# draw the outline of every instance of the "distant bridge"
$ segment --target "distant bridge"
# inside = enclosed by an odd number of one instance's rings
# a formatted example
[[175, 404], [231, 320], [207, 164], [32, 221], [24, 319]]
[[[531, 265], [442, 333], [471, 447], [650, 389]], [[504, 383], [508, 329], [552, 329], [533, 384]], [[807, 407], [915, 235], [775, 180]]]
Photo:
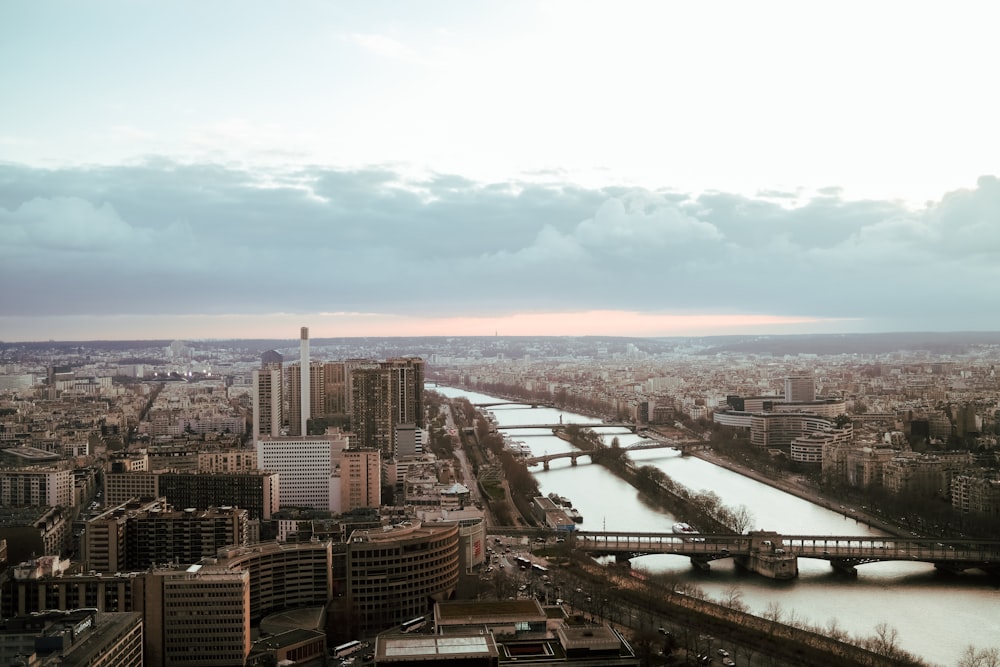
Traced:
[[[704, 448], [705, 444], [698, 441], [690, 441], [678, 442], [646, 439], [630, 445], [618, 448], [624, 451], [635, 451], [664, 448], [676, 449], [685, 455], [692, 449]], [[591, 455], [591, 450], [577, 450], [566, 452], [527, 457], [522, 460], [527, 466], [543, 463], [543, 470], [549, 470], [551, 461], [558, 459], [567, 458], [571, 459], [571, 465], [576, 466], [578, 458]]]
[[[587, 450], [577, 450], [571, 451], [523, 458], [524, 463], [529, 466], [542, 462], [544, 470], [549, 470], [549, 465], [552, 460], [567, 458], [571, 459], [571, 464], [576, 467], [578, 458], [591, 455], [591, 451]], [[670, 448], [682, 450], [684, 443], [679, 443], [655, 440], [643, 440], [633, 444], [618, 448], [623, 451], [633, 451], [662, 448]]]
[[499, 401], [495, 402], [473, 403], [473, 406], [477, 408], [486, 408], [499, 406], [512, 405], [524, 406], [532, 408], [537, 408], [541, 407], [550, 408], [554, 408], [554, 405], [542, 402], [520, 401]]
[[546, 429], [550, 430], [559, 429], [563, 429], [570, 425], [582, 428], [595, 428], [602, 427], [613, 428], [611, 427], [624, 428], [634, 432], [636, 426], [634, 424], [619, 422], [598, 422], [582, 423], [572, 422], [570, 423], [530, 424], [495, 425], [495, 428], [499, 430], [514, 429]]

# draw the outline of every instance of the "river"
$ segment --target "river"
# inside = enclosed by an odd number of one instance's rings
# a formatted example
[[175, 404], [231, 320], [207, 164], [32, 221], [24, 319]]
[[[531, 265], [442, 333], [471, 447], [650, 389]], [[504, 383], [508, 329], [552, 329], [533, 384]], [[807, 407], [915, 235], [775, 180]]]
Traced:
[[[633, 559], [633, 566], [673, 574], [719, 601], [734, 584], [742, 591], [743, 599], [753, 613], [762, 614], [775, 603], [780, 606], [786, 622], [791, 618], [826, 627], [831, 621], [854, 637], [872, 636], [877, 623], [886, 622], [898, 632], [898, 645], [930, 663], [943, 666], [955, 665], [967, 646], [1000, 647], [1000, 595], [995, 579], [975, 569], [958, 576], [939, 573], [931, 564], [892, 562], [861, 565], [855, 579], [834, 572], [826, 561], [799, 558], [799, 577], [791, 581], [774, 581], [736, 568], [731, 560], [714, 561], [708, 573], [694, 569], [687, 558], [675, 556], [649, 556]], [[877, 535], [881, 533], [851, 519], [706, 461], [667, 448], [631, 452], [634, 462], [655, 466], [692, 490], [712, 490], [729, 506], [745, 505], [754, 515], [753, 527], [791, 534], [826, 535]], [[623, 530], [669, 532], [673, 523], [686, 520], [645, 503], [636, 490], [603, 467], [583, 459], [574, 467], [567, 458], [553, 461], [548, 472], [537, 466], [532, 470], [543, 494], [554, 492], [569, 498], [584, 517], [581, 530]], [[490, 407], [499, 425], [542, 423], [581, 423], [595, 421], [584, 415], [552, 409], [521, 406]], [[511, 436], [528, 444], [535, 455], [575, 450], [572, 446], [543, 429], [507, 431]], [[466, 397], [474, 403], [503, 400], [496, 397], [448, 387], [428, 387], [448, 397]], [[642, 438], [622, 429], [597, 428], [607, 442], [617, 436], [623, 447]]]

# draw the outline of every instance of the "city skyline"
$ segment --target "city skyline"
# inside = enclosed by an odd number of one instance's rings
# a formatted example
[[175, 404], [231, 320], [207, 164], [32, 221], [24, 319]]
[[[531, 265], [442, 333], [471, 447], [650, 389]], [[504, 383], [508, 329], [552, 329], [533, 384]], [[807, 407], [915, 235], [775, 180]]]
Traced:
[[280, 338], [307, 322], [314, 336], [555, 335], [658, 336], [1000, 330], [991, 308], [1000, 282], [1000, 137], [993, 130], [1000, 103], [986, 83], [998, 54], [984, 4], [962, 3], [944, 8], [772, 2], [685, 7], [659, 3], [473, 2], [345, 4], [305, 1], [291, 9], [262, 3], [76, 4], [70, 2], [6, 3], [0, 17], [15, 29], [0, 46], [0, 81], [15, 94], [0, 110], [0, 256], [0, 338], [5, 341], [194, 338]]

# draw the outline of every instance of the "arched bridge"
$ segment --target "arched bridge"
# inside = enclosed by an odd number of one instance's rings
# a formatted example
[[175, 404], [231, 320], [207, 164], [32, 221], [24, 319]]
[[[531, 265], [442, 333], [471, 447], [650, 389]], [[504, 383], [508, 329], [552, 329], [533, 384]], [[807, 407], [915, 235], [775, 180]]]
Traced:
[[514, 405], [535, 408], [543, 407], [548, 408], [554, 408], [554, 405], [542, 402], [522, 401], [497, 401], [495, 402], [473, 403], [473, 406], [477, 408], [485, 408], [509, 405]]
[[[684, 454], [689, 446], [702, 446], [701, 442], [677, 442], [646, 439], [621, 448], [622, 451], [635, 451], [662, 448], [670, 448], [679, 450]], [[590, 456], [591, 452], [586, 450], [580, 450], [523, 458], [524, 463], [529, 466], [539, 463], [543, 463], [544, 470], [549, 470], [549, 463], [553, 460], [565, 458], [571, 459], [571, 464], [576, 467], [578, 458], [586, 456]]]
[[546, 429], [550, 430], [557, 429], [563, 429], [570, 425], [582, 428], [608, 428], [612, 427], [623, 428], [634, 431], [636, 427], [634, 424], [618, 422], [605, 422], [577, 423], [527, 424], [497, 425], [494, 427], [498, 430], [511, 429]]
[[930, 563], [942, 570], [957, 572], [969, 569], [979, 569], [994, 574], [1000, 574], [1000, 541], [961, 539], [944, 542], [931, 538], [783, 535], [768, 531], [757, 531], [742, 535], [608, 532], [576, 531], [573, 535], [573, 546], [596, 555], [615, 555], [620, 561], [647, 554], [672, 554], [688, 556], [696, 567], [707, 569], [710, 561], [730, 557], [746, 568], [772, 578], [791, 578], [797, 575], [797, 557], [825, 559], [836, 569], [855, 574], [857, 565], [884, 561], [917, 561]]

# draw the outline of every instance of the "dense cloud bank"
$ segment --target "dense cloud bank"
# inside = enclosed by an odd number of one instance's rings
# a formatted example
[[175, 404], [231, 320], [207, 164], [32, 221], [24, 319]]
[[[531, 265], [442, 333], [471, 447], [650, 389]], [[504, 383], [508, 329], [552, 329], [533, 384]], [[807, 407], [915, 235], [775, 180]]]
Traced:
[[448, 174], [415, 181], [383, 168], [349, 171], [317, 167], [264, 172], [210, 165], [151, 160], [139, 165], [48, 170], [0, 164], [0, 278], [5, 286], [0, 301], [3, 315], [358, 311], [426, 315], [498, 315], [510, 312], [612, 309], [657, 312], [719, 312], [854, 318], [884, 317], [923, 323], [934, 329], [999, 328], [993, 310], [1000, 286], [1000, 180], [984, 175], [973, 189], [955, 191], [917, 210], [892, 201], [847, 201], [833, 188], [803, 203], [791, 193], [767, 192], [754, 197], [718, 192], [696, 194], [623, 188], [590, 189], [568, 184], [478, 183]]

